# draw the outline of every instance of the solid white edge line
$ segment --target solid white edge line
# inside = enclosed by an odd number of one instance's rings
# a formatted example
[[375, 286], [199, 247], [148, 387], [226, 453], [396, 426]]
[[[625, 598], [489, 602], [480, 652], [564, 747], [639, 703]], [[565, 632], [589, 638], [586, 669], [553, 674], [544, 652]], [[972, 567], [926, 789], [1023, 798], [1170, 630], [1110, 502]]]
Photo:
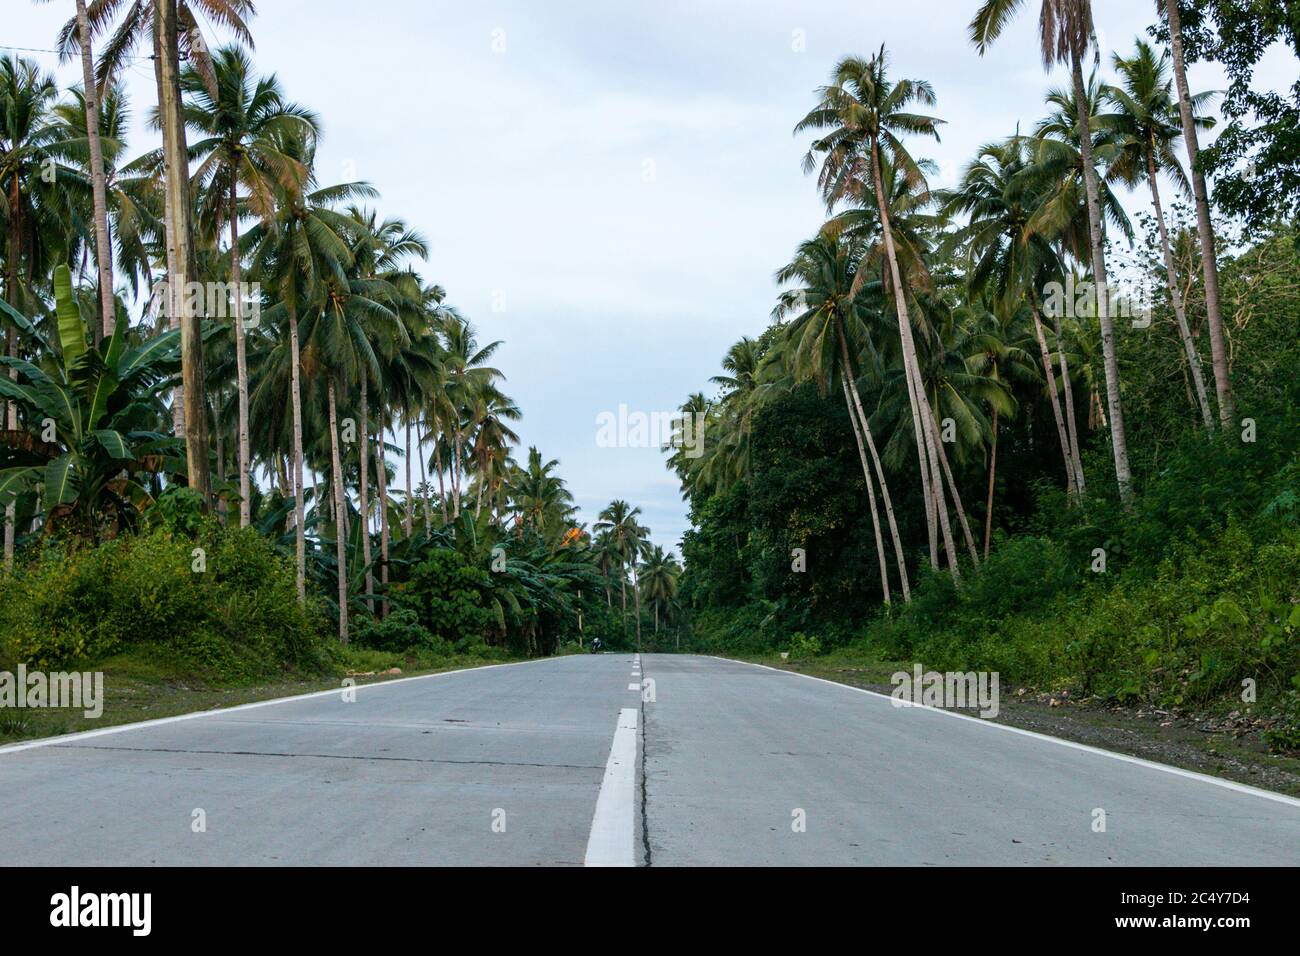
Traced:
[[411, 676], [335, 689], [252, 702], [244, 704], [115, 725], [108, 727], [0, 746], [0, 755], [27, 750], [59, 745], [64, 743], [159, 726], [200, 718], [225, 715], [274, 705], [323, 697], [340, 695], [344, 690], [359, 690], [392, 686], [408, 682], [450, 676], [457, 674], [538, 663], [563, 659], [559, 657], [553, 657], [461, 668], [430, 674]]
[[[1132, 764], [1300, 808], [1300, 799], [1286, 795], [1149, 760], [1045, 734], [922, 704], [903, 702], [901, 706], [922, 709], [948, 717], [958, 719]], [[810, 680], [889, 701], [894, 704], [895, 699], [886, 694], [797, 672], [746, 661], [709, 655], [700, 655], [717, 660], [742, 664]]]
[[638, 712], [636, 708], [621, 708], [617, 722], [606, 766], [598, 794], [583, 865], [591, 867], [635, 866], [634, 839], [634, 799]]

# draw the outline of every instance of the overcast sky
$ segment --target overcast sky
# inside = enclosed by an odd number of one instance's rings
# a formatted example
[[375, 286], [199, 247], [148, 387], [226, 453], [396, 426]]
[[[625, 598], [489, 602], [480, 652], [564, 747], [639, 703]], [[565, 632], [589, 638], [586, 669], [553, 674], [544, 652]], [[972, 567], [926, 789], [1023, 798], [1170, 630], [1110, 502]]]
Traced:
[[[918, 148], [941, 164], [940, 185], [949, 185], [978, 146], [1040, 118], [1044, 90], [1067, 79], [1043, 74], [1036, 39], [1037, 2], [1029, 3], [988, 57], [978, 57], [965, 38], [975, 0], [692, 0], [439, 3], [425, 0], [260, 0], [252, 26], [259, 69], [277, 73], [289, 96], [319, 112], [326, 131], [318, 159], [321, 183], [363, 178], [382, 190], [381, 213], [403, 216], [431, 240], [432, 256], [423, 270], [477, 326], [481, 341], [505, 340], [496, 360], [523, 412], [520, 461], [531, 443], [556, 459], [588, 522], [614, 497], [640, 505], [655, 542], [674, 546], [688, 524], [676, 482], [656, 448], [598, 448], [596, 420], [603, 411], [668, 412], [706, 384], [731, 342], [765, 328], [776, 292], [771, 275], [824, 218], [813, 184], [799, 169], [806, 143], [790, 135], [839, 56], [889, 47], [895, 75], [929, 79], [936, 89], [944, 139]], [[73, 3], [1, 0], [0, 44], [48, 48]], [[1154, 17], [1151, 0], [1093, 0], [1101, 48], [1127, 50]], [[1294, 82], [1298, 64], [1276, 48], [1257, 73], [1257, 84], [1279, 89]], [[152, 64], [141, 59], [127, 77], [138, 123], [154, 98]], [[1195, 90], [1224, 86], [1217, 68], [1197, 66], [1190, 77]], [[64, 85], [80, 81], [78, 66], [56, 67]], [[140, 129], [132, 153], [142, 152], [150, 136]], [[26, 52], [54, 70], [55, 56]]]

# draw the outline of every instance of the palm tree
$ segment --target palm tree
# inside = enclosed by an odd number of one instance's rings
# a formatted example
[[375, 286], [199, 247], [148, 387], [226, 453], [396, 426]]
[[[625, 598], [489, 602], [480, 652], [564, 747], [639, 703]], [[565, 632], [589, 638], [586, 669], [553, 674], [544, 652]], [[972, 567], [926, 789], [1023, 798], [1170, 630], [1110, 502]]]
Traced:
[[[1102, 342], [1110, 429], [1115, 462], [1116, 479], [1121, 499], [1127, 503], [1132, 497], [1131, 475], [1121, 402], [1118, 362], [1105, 259], [1099, 182], [1093, 155], [1093, 135], [1089, 103], [1082, 66], [1083, 58], [1094, 42], [1091, 0], [1043, 0], [1040, 12], [1041, 48], [1044, 64], [1069, 63], [1077, 108], [1077, 135], [1082, 163], [1088, 221], [1090, 256]], [[982, 55], [998, 37], [1011, 17], [1025, 0], [985, 0], [970, 23], [970, 38]]]
[[[1116, 111], [1105, 118], [1118, 138], [1121, 154], [1117, 164], [1122, 177], [1133, 183], [1145, 178], [1150, 188], [1166, 271], [1171, 302], [1190, 371], [1197, 401], [1207, 433], [1214, 430], [1214, 421], [1207, 395], [1200, 359], [1191, 335], [1163, 211], [1158, 182], [1159, 173], [1164, 172], [1186, 193], [1190, 192], [1186, 175], [1173, 150], [1173, 144], [1180, 134], [1180, 118], [1172, 95], [1167, 52], [1158, 58], [1150, 45], [1138, 39], [1133, 56], [1126, 58], [1115, 52], [1112, 62], [1121, 79], [1121, 86], [1108, 86], [1105, 92]], [[1203, 128], [1213, 127], [1213, 119], [1194, 113], [1195, 122]], [[1212, 94], [1203, 94], [1193, 98], [1193, 108], [1202, 105]]]
[[[380, 388], [383, 382], [386, 360], [398, 363], [386, 370], [400, 374], [410, 373], [409, 350], [414, 341], [420, 356], [419, 340], [423, 339], [425, 317], [418, 277], [400, 267], [408, 257], [428, 258], [428, 243], [400, 219], [390, 218], [381, 223], [373, 211], [353, 207], [347, 212], [353, 221], [353, 278], [374, 285], [388, 301], [399, 319], [400, 327], [382, 341], [374, 364], [363, 365], [359, 381], [360, 416], [362, 423], [359, 448], [359, 507], [367, 599], [372, 612], [373, 577], [370, 535], [369, 486], [370, 385]], [[377, 476], [380, 486], [381, 507], [387, 508], [386, 477]], [[386, 534], [381, 527], [381, 551], [384, 562], [383, 573], [387, 572]], [[400, 394], [408, 396], [420, 390], [406, 381]]]
[[[57, 184], [73, 180], [73, 171], [57, 166], [54, 152], [63, 133], [50, 114], [57, 91], [53, 80], [30, 61], [7, 56], [0, 58], [0, 190], [3, 194], [4, 255], [3, 270], [5, 302], [16, 310], [35, 312], [24, 307], [35, 302], [34, 278], [48, 273], [49, 263], [60, 256], [56, 237], [68, 234], [61, 224], [67, 217], [67, 191]], [[16, 504], [11, 500], [5, 510], [3, 557], [6, 570], [13, 566], [16, 537]], [[17, 358], [20, 330], [11, 320], [4, 321], [6, 357]], [[18, 406], [6, 401], [5, 429], [18, 429]], [[11, 366], [7, 374], [16, 381], [18, 371]]]
[[681, 568], [674, 554], [664, 552], [662, 546], [655, 545], [650, 550], [640, 566], [640, 586], [645, 599], [654, 610], [655, 634], [659, 632], [660, 611], [668, 609], [676, 597]]
[[[319, 371], [326, 377], [336, 545], [337, 572], [340, 607], [339, 631], [341, 643], [348, 643], [346, 537], [347, 502], [338, 428], [338, 390], [348, 382], [377, 380], [381, 371], [377, 351], [394, 352], [406, 337], [405, 329], [390, 304], [395, 302], [395, 290], [383, 280], [353, 278], [349, 273], [355, 264], [350, 252], [343, 263], [345, 275], [329, 274], [324, 277], [321, 307], [313, 310], [304, 326], [305, 366]], [[318, 209], [340, 233], [351, 238], [349, 231], [355, 227], [355, 219]], [[368, 540], [368, 530], [362, 521], [363, 539]], [[363, 420], [363, 434], [367, 427]]]
[[[623, 500], [615, 500], [600, 512], [593, 529], [599, 535], [608, 535], [608, 546], [616, 557], [618, 562], [622, 600], [622, 612], [625, 630], [627, 608], [626, 593], [627, 569], [631, 568], [635, 576], [635, 565], [637, 559], [643, 551], [649, 534], [649, 529], [639, 524], [641, 509]], [[638, 652], [640, 648], [639, 599], [635, 593], [635, 577], [633, 581], [638, 614], [637, 628]]]
[[351, 253], [345, 237], [348, 233], [349, 218], [329, 208], [334, 204], [357, 198], [374, 198], [378, 193], [366, 183], [349, 183], [306, 191], [315, 185], [314, 172], [315, 140], [309, 137], [286, 137], [280, 148], [309, 172], [302, 188], [277, 189], [275, 220], [256, 224], [247, 236], [255, 265], [254, 276], [276, 296], [276, 304], [262, 316], [265, 321], [286, 320], [289, 333], [288, 361], [292, 415], [292, 464], [295, 499], [295, 531], [299, 597], [305, 599], [305, 513], [303, 479], [303, 417], [301, 381], [302, 363], [299, 315], [325, 306], [325, 279], [333, 279], [338, 289], [346, 286]]
[[556, 472], [560, 463], [555, 458], [543, 462], [541, 452], [535, 447], [530, 447], [526, 467], [515, 469], [508, 482], [510, 506], [518, 514], [521, 527], [533, 529], [542, 534], [567, 527], [574, 512], [574, 498]]
[[[152, 45], [158, 94], [158, 117], [163, 136], [165, 218], [169, 300], [168, 313], [182, 331], [182, 395], [188, 481], [207, 500], [212, 492], [209, 468], [205, 386], [206, 377], [199, 315], [193, 309], [193, 298], [186, 295], [186, 283], [197, 274], [190, 195], [189, 159], [182, 108], [181, 59], [191, 62], [209, 81], [210, 89], [214, 82], [212, 68], [200, 27], [202, 17], [231, 30], [241, 42], [253, 43], [244, 19], [254, 10], [251, 0], [100, 0], [86, 9], [87, 41], [108, 30], [120, 13], [123, 18], [102, 50], [96, 81], [101, 88], [120, 72], [139, 43], [148, 37]], [[59, 48], [63, 56], [83, 45], [77, 16], [65, 25], [59, 37]]]
[[193, 66], [182, 74], [182, 90], [188, 96], [182, 112], [186, 123], [201, 138], [189, 148], [199, 161], [192, 178], [206, 187], [199, 220], [205, 234], [215, 236], [224, 224], [229, 230], [231, 283], [234, 300], [233, 322], [237, 369], [240, 518], [241, 528], [251, 521], [251, 463], [248, 418], [248, 381], [239, 223], [241, 188], [247, 195], [243, 209], [265, 222], [275, 217], [275, 190], [293, 191], [301, 187], [308, 173], [302, 163], [282, 151], [279, 144], [287, 136], [314, 137], [320, 133], [316, 115], [286, 100], [275, 75], [254, 82], [251, 62], [241, 49], [232, 45], [218, 51], [212, 63], [216, 93], [212, 93], [204, 76]]
[[851, 355], [875, 351], [867, 324], [871, 321], [860, 297], [856, 295], [856, 272], [863, 258], [859, 245], [824, 230], [817, 237], [801, 245], [794, 260], [775, 275], [778, 282], [799, 281], [801, 285], [782, 294], [773, 316], [778, 319], [797, 312], [786, 327], [786, 339], [792, 346], [788, 360], [796, 380], [815, 380], [824, 396], [831, 381], [840, 378], [866, 484], [880, 570], [884, 604], [891, 603], [889, 577], [872, 473], [864, 447], [869, 448], [880, 486], [905, 601], [910, 601], [910, 587], [902, 545], [884, 471], [857, 388], [857, 374]]
[[965, 366], [970, 373], [996, 384], [1005, 401], [989, 400], [991, 411], [988, 476], [982, 555], [987, 559], [990, 549], [996, 472], [999, 420], [1001, 416], [1013, 417], [1017, 408], [1011, 393], [1016, 385], [1039, 381], [1029, 354], [1015, 343], [1020, 335], [1015, 313], [1001, 315], [984, 307], [983, 303], [977, 302], [970, 306], [971, 315], [965, 333]]
[[[940, 465], [941, 446], [933, 412], [922, 385], [907, 298], [883, 176], [885, 162], [914, 190], [925, 190], [925, 174], [903, 144], [899, 135], [910, 133], [938, 138], [939, 119], [909, 111], [912, 104], [933, 105], [936, 97], [928, 82], [911, 80], [892, 81], [887, 74], [888, 60], [884, 46], [869, 60], [849, 56], [836, 65], [832, 84], [820, 90], [821, 101], [795, 128], [796, 133], [807, 129], [830, 130], [812, 144], [803, 162], [807, 172], [815, 168], [817, 154], [823, 155], [819, 181], [829, 206], [855, 191], [860, 195], [874, 195], [888, 270], [888, 287], [895, 303], [906, 384], [913, 411], [919, 461], [928, 513], [933, 500], [954, 579], [961, 579], [943, 492], [944, 473]], [[955, 501], [960, 499], [955, 484], [950, 488]]]
[[[1195, 104], [1187, 82], [1179, 4], [1179, 0], [1162, 0], [1168, 23], [1174, 80], [1176, 84], [1181, 125], [1187, 151], [1196, 208], [1201, 260], [1204, 279], [1212, 362], [1215, 378], [1220, 424], [1226, 430], [1235, 418], [1235, 402], [1228, 363], [1220, 300], [1216, 242], [1210, 216], [1208, 192], [1204, 175], [1200, 167]], [[1157, 0], [1157, 12], [1162, 4]]]
[[[112, 85], [103, 91], [99, 101], [102, 158], [110, 232], [116, 248], [116, 274], [123, 278], [132, 296], [139, 296], [142, 284], [151, 288], [153, 281], [152, 252], [163, 244], [161, 194], [156, 185], [153, 155], [146, 155], [120, 168], [118, 164], [126, 151], [125, 137], [131, 120], [128, 98], [120, 86]], [[88, 178], [92, 174], [83, 90], [75, 87], [69, 91], [70, 100], [56, 105], [54, 112], [62, 128], [58, 152]]]
[[[88, 169], [92, 185], [93, 203], [93, 220], [101, 323], [95, 330], [96, 340], [112, 335], [116, 313], [113, 276], [113, 253], [108, 218], [107, 180], [100, 115], [100, 94], [93, 68], [93, 44], [86, 0], [75, 0], [75, 23], [83, 81], [82, 104], [88, 148]], [[65, 62], [70, 58], [72, 50], [64, 48], [60, 59]], [[49, 0], [36, 0], [41, 4]]]
[[[445, 317], [442, 330], [445, 344], [446, 388], [452, 418], [444, 423], [450, 426], [451, 436], [452, 519], [458, 518], [461, 511], [461, 483], [466, 457], [465, 448], [473, 422], [472, 413], [478, 395], [504, 376], [498, 369], [485, 365], [502, 343], [498, 340], [479, 348], [473, 325], [450, 310]], [[408, 488], [410, 480], [408, 463]]]
[[1035, 188], [1041, 174], [1030, 155], [1029, 140], [1017, 134], [1003, 142], [986, 144], [964, 171], [957, 188], [943, 194], [945, 214], [967, 216], [967, 222], [946, 240], [965, 254], [967, 287], [974, 297], [987, 292], [1002, 311], [1015, 311], [1021, 301], [1028, 303], [1063, 457], [1069, 493], [1085, 494], [1086, 485], [1078, 447], [1066, 359], [1060, 347], [1059, 315], [1057, 336], [1066, 404], [1063, 414], [1036, 290], [1063, 273], [1053, 234], [1044, 227], [1044, 211], [1050, 199], [1043, 189]]

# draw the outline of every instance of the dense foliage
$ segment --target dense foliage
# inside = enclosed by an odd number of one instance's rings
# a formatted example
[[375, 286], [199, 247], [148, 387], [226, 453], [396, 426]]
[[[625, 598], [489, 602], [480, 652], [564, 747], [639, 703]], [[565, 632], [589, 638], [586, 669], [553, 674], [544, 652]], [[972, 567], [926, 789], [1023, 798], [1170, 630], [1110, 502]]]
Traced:
[[[1181, 66], [1143, 41], [1115, 60], [1116, 85], [1081, 76], [1091, 29], [1043, 53], [1074, 65], [1075, 87], [1048, 93], [1048, 115], [1031, 134], [1017, 133], [982, 147], [949, 191], [930, 191], [931, 163], [910, 154], [908, 140], [933, 134], [935, 95], [923, 81], [894, 79], [885, 55], [842, 60], [797, 130], [816, 133], [805, 167], [817, 171], [829, 219], [775, 276], [781, 287], [769, 328], [728, 351], [716, 396], [692, 395], [681, 411], [704, 416], [708, 438], [702, 458], [670, 453], [692, 511], [680, 591], [690, 614], [689, 647], [734, 653], [805, 656], [841, 646], [875, 660], [916, 660], [936, 669], [998, 670], [1006, 680], [1173, 707], [1262, 703], [1300, 723], [1300, 383], [1300, 257], [1295, 226], [1277, 218], [1245, 222], [1213, 207], [1201, 224], [1191, 178], [1176, 152], [1184, 143], [1180, 104], [1199, 117], [1204, 96], [1182, 105], [1174, 79]], [[1005, 20], [990, 0], [971, 27], [977, 45], [991, 43]], [[1126, 186], [1152, 198], [1152, 211], [1130, 217], [1118, 197]], [[1206, 290], [1203, 224], [1210, 227], [1216, 289]], [[1101, 275], [1119, 295], [1106, 300]]]
[[[63, 92], [35, 62], [15, 53], [0, 57], [0, 332], [0, 491], [4, 536], [0, 589], [0, 660], [59, 665], [142, 648], [211, 678], [246, 678], [329, 657], [325, 632], [425, 664], [459, 653], [483, 658], [553, 653], [585, 644], [588, 627], [609, 646], [626, 646], [676, 619], [677, 563], [654, 546], [631, 505], [614, 501], [591, 532], [581, 524], [556, 462], [532, 448], [517, 461], [519, 406], [500, 388], [505, 376], [491, 364], [501, 342], [481, 343], [472, 323], [417, 271], [429, 245], [403, 218], [376, 213], [378, 191], [366, 182], [320, 183], [315, 162], [322, 123], [313, 111], [289, 99], [276, 75], [259, 76], [250, 55], [252, 3], [93, 5], [58, 37], [64, 54], [89, 53], [96, 76]], [[157, 143], [131, 159], [126, 138], [130, 105], [119, 79], [133, 49], [151, 45], [158, 72]], [[202, 34], [214, 26], [239, 42], [212, 49]]]

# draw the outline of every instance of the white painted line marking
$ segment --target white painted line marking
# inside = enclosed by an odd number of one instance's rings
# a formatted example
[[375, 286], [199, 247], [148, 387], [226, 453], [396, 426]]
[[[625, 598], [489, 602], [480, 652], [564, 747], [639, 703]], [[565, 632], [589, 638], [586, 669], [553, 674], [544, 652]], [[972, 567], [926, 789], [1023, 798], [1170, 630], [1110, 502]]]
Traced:
[[641, 685], [638, 683], [632, 683], [628, 685], [628, 690], [634, 691], [638, 691], [641, 689]]
[[622, 708], [620, 713], [596, 804], [584, 862], [584, 866], [635, 866], [634, 839], [634, 804], [637, 715], [636, 708]]
[[[219, 716], [280, 704], [330, 696], [340, 696], [344, 688], [340, 688], [260, 701], [239, 705], [111, 726], [104, 728], [39, 739], [0, 747], [0, 755], [51, 746], [108, 735], [149, 728], [200, 718]], [[470, 672], [526, 665], [559, 660], [564, 658], [552, 657], [459, 669], [365, 684], [358, 684], [351, 690], [360, 691]]]
[[[904, 701], [903, 707], [930, 711], [941, 715], [1063, 746], [1068, 748], [1101, 756], [1250, 795], [1300, 808], [1300, 799], [1196, 772], [1012, 726], [940, 708]], [[889, 695], [805, 674], [750, 662], [718, 657], [714, 655], [703, 655], [719, 660], [743, 664], [815, 681], [835, 687], [868, 695], [895, 703]]]

